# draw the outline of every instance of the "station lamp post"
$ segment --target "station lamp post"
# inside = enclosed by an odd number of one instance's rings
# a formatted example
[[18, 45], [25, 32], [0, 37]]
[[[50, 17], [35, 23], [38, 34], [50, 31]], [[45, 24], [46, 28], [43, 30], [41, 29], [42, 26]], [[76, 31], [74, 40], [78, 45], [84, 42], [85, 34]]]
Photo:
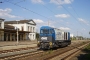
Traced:
[[[18, 40], [18, 26], [17, 28], [17, 45], [19, 43]], [[15, 22], [17, 22], [17, 26], [18, 25], [18, 21]]]

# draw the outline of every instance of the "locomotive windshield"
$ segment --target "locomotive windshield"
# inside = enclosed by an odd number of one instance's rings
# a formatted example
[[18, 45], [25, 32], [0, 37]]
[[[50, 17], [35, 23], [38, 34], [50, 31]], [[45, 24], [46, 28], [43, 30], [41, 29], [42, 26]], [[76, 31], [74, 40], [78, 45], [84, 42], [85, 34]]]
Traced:
[[49, 34], [49, 30], [47, 29], [42, 29], [40, 33], [43, 34]]
[[39, 33], [44, 34], [51, 34], [55, 32], [51, 29], [41, 29], [41, 32]]

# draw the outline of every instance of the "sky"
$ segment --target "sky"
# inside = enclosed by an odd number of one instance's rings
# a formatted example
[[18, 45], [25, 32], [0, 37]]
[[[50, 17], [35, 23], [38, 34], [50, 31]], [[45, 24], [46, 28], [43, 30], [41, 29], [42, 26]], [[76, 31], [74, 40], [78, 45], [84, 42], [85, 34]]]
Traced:
[[41, 26], [50, 26], [52, 27], [61, 29], [65, 31], [68, 31], [75, 36], [81, 36], [90, 38], [89, 31], [90, 33], [90, 6], [89, 8], [90, 4], [90, 0], [0, 0], [0, 18], [2, 18], [6, 20], [4, 21], [16, 20], [33, 19], [36, 23], [37, 24], [36, 27], [38, 33]]

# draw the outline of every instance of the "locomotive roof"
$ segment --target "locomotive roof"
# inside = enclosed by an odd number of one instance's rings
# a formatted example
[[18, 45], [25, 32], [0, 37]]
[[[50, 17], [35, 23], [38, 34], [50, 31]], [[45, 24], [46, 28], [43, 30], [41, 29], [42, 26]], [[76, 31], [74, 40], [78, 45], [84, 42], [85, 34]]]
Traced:
[[54, 29], [51, 27], [47, 26], [43, 26], [39, 29], [46, 29], [44, 28], [50, 29]]
[[41, 29], [46, 29], [44, 28], [51, 29], [55, 29], [60, 30], [62, 29], [55, 28], [48, 26], [42, 26]]
[[48, 26], [43, 26], [39, 29], [46, 29], [44, 28], [51, 29], [60, 30], [66, 32], [66, 31], [56, 28], [55, 28]]

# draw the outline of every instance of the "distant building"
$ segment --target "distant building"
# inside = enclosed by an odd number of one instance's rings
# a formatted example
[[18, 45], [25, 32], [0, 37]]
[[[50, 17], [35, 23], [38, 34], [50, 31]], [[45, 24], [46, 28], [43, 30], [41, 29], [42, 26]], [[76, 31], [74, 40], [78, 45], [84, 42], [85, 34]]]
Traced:
[[31, 19], [32, 20], [27, 20], [13, 21], [4, 21], [4, 19], [0, 18], [0, 41], [16, 41], [17, 39], [17, 30], [18, 32], [18, 39], [19, 41], [30, 40], [35, 40], [36, 38], [36, 23]]
[[35, 40], [36, 38], [36, 24], [32, 19], [30, 20], [26, 20], [14, 21], [5, 21], [5, 24], [12, 26], [14, 26], [15, 30], [19, 29], [18, 30], [18, 31], [22, 31], [23, 32], [19, 32], [19, 39], [22, 38], [24, 39], [22, 40]]
[[74, 35], [72, 34], [70, 34], [70, 37], [74, 37]]

